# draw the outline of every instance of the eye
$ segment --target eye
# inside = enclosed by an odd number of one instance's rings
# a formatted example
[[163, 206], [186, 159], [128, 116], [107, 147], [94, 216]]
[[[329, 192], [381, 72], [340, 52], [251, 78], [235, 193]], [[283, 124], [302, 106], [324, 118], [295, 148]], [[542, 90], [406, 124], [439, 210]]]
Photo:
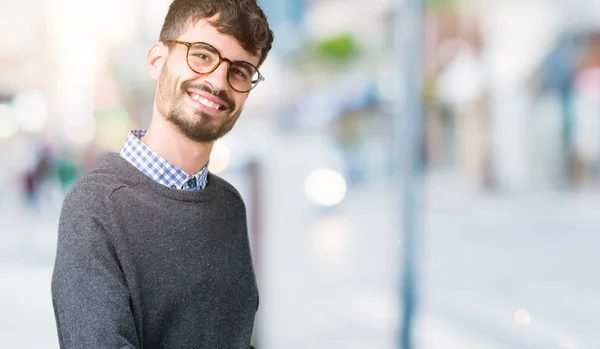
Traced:
[[247, 74], [242, 71], [241, 70], [234, 67], [234, 68], [231, 69], [232, 73], [241, 78], [246, 79], [247, 79]]
[[195, 53], [194, 56], [206, 61], [209, 61], [211, 59], [210, 56], [204, 55], [206, 54], [199, 53]]

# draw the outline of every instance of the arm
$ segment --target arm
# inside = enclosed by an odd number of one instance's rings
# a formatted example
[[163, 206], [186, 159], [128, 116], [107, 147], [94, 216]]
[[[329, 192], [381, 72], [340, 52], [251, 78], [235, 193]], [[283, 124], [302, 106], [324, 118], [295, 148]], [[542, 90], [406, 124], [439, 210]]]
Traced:
[[64, 201], [59, 224], [57, 254], [52, 279], [52, 298], [61, 349], [82, 348], [88, 349], [103, 348], [133, 349], [140, 347], [135, 324], [131, 309], [129, 292], [117, 258], [116, 252], [108, 233], [108, 213], [100, 198], [89, 193], [79, 187], [74, 189]]

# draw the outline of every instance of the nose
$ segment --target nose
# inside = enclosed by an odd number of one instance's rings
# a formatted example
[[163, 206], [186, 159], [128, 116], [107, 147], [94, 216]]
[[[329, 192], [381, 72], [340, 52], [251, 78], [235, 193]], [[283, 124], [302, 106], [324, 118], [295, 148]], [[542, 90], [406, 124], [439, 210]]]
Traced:
[[215, 89], [215, 91], [227, 90], [229, 87], [228, 79], [227, 78], [229, 66], [229, 62], [225, 61], [221, 61], [218, 67], [211, 73], [205, 76], [204, 79], [207, 82]]

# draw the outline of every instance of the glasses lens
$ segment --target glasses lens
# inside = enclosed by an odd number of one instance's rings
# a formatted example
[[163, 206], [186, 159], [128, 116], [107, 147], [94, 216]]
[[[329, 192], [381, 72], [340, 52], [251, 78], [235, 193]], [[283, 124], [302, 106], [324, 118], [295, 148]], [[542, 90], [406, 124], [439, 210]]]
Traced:
[[199, 73], [207, 73], [212, 71], [219, 62], [219, 55], [214, 48], [210, 46], [202, 44], [194, 44], [190, 49], [188, 55], [188, 61], [192, 69]]
[[242, 92], [246, 92], [250, 90], [258, 83], [259, 79], [259, 75], [258, 71], [255, 67], [248, 63], [244, 62], [233, 62], [230, 67], [229, 72], [229, 81], [232, 87], [237, 90]]

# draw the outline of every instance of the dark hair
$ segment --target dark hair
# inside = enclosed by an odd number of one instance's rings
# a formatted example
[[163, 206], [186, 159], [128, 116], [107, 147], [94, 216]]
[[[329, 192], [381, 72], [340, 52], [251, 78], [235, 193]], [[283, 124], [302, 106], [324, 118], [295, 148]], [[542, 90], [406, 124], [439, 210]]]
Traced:
[[233, 36], [245, 50], [259, 57], [259, 66], [263, 63], [272, 46], [274, 35], [269, 26], [265, 14], [257, 4], [256, 0], [174, 0], [171, 4], [163, 24], [160, 36], [160, 41], [177, 39], [191, 19], [195, 21], [212, 17], [217, 14], [219, 15], [216, 20], [210, 22], [219, 32]]

